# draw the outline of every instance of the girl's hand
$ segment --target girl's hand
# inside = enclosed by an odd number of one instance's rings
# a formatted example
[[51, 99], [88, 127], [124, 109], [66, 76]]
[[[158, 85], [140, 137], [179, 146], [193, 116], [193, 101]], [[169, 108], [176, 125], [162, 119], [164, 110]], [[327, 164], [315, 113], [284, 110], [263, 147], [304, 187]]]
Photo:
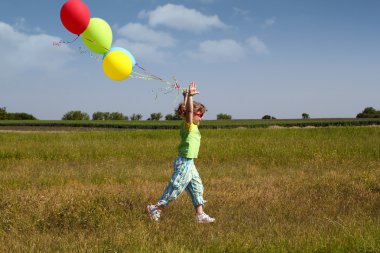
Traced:
[[199, 93], [196, 88], [197, 86], [195, 82], [191, 82], [189, 85], [188, 93], [191, 97], [192, 96], [199, 94]]
[[188, 89], [184, 88], [182, 90], [182, 94], [185, 98], [188, 94]]

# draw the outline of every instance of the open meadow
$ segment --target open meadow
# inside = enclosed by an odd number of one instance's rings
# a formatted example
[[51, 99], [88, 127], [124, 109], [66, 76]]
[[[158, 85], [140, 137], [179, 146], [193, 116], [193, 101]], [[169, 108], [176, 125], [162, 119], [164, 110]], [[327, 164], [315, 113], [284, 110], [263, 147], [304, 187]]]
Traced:
[[196, 225], [191, 201], [185, 192], [165, 211], [159, 223], [151, 222], [146, 211], [146, 204], [156, 202], [171, 176], [173, 160], [176, 156], [179, 139], [178, 130], [101, 130], [85, 131], [79, 130], [45, 132], [41, 131], [0, 131], [0, 252], [380, 252], [380, 127], [362, 127], [215, 129], [202, 129], [202, 144], [196, 165], [205, 185], [206, 212], [217, 219], [215, 224]]

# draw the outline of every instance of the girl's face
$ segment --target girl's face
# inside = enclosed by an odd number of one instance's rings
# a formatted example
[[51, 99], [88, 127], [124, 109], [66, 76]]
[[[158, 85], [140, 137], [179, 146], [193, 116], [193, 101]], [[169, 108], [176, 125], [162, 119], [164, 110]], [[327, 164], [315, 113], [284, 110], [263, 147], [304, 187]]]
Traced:
[[204, 113], [200, 111], [196, 112], [193, 114], [193, 123], [197, 125], [199, 125], [201, 120], [202, 120]]

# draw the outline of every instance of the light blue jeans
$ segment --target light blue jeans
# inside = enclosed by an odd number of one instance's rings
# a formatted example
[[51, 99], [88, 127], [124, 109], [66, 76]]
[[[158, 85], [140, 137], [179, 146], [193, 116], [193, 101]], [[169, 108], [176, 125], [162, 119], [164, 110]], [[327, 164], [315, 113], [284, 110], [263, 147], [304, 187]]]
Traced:
[[177, 199], [182, 192], [186, 189], [193, 203], [194, 207], [204, 204], [203, 195], [204, 188], [199, 174], [195, 166], [193, 159], [187, 158], [177, 157], [173, 163], [174, 171], [169, 183], [165, 189], [163, 194], [158, 201], [158, 205], [162, 205], [166, 206], [170, 204], [173, 200]]

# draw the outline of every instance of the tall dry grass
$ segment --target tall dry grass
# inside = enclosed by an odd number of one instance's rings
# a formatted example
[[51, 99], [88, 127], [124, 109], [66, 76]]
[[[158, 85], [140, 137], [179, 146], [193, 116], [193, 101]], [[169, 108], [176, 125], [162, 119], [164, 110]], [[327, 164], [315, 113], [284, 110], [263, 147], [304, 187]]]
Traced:
[[215, 224], [198, 225], [194, 223], [194, 215], [190, 199], [184, 194], [165, 210], [161, 221], [157, 224], [150, 221], [145, 210], [146, 204], [157, 201], [171, 175], [171, 164], [177, 153], [178, 133], [171, 130], [115, 131], [0, 133], [0, 252], [380, 252], [380, 128], [370, 127], [351, 127], [347, 128], [202, 130], [202, 144], [199, 158], [196, 163], [205, 187], [206, 211], [218, 220]]

